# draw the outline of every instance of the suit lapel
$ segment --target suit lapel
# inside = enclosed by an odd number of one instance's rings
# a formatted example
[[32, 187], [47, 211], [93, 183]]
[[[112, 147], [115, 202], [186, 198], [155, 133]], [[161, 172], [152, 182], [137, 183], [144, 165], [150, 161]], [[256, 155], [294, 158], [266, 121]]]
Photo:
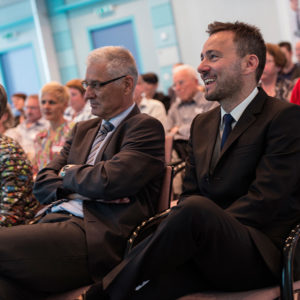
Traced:
[[133, 116], [139, 113], [140, 113], [140, 111], [136, 105], [135, 105], [131, 111], [121, 122], [116, 129], [111, 135], [109, 138], [103, 146], [100, 151], [98, 155], [97, 156], [96, 161], [101, 161], [103, 157], [103, 155], [105, 151], [110, 144], [114, 136], [119, 134], [118, 133], [119, 131], [122, 126], [121, 125], [127, 120]]
[[252, 125], [253, 122], [255, 122], [257, 114], [261, 113], [264, 104], [267, 98], [267, 96], [263, 90], [259, 89], [259, 93], [257, 95], [245, 110], [238, 121], [236, 125], [230, 134], [221, 152], [220, 157], [221, 158], [222, 156], [231, 146], [248, 127]]
[[85, 164], [91, 149], [92, 145], [97, 134], [102, 121], [101, 119], [98, 119], [98, 122], [92, 127], [87, 130], [82, 142], [83, 145], [86, 145], [86, 147], [82, 147], [78, 154], [80, 157], [82, 165], [83, 164]]
[[[209, 112], [209, 117], [205, 119], [205, 121], [200, 125], [201, 129], [197, 126], [193, 135], [194, 145], [194, 151], [198, 154], [194, 156], [197, 157], [197, 165], [201, 165], [201, 170], [205, 175], [210, 170], [211, 160], [213, 159], [214, 149], [216, 141], [217, 135], [219, 134], [220, 114], [220, 107], [219, 107]], [[201, 132], [205, 132], [205, 136], [203, 140], [199, 140], [197, 137], [199, 134], [198, 130], [201, 130]], [[201, 161], [198, 160], [201, 158]]]

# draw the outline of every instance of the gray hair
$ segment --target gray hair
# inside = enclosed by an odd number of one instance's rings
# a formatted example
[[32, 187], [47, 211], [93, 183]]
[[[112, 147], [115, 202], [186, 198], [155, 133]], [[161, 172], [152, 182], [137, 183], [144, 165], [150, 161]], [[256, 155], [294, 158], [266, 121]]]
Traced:
[[183, 64], [178, 66], [173, 69], [173, 75], [184, 70], [187, 71], [187, 72], [191, 77], [192, 78], [196, 79], [198, 82], [199, 78], [199, 75], [194, 67], [191, 66], [187, 64]]
[[92, 51], [88, 56], [87, 61], [87, 65], [105, 63], [107, 72], [111, 77], [116, 77], [124, 75], [131, 75], [133, 78], [134, 86], [136, 85], [138, 74], [136, 63], [134, 58], [130, 51], [123, 47], [119, 46], [106, 46], [104, 47], [98, 48]]

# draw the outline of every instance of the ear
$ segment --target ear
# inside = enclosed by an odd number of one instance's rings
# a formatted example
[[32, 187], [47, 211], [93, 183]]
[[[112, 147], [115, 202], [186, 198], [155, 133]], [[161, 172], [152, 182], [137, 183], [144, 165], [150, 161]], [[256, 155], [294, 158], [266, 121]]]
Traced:
[[129, 75], [127, 75], [124, 79], [124, 94], [127, 95], [132, 94], [133, 92], [133, 77]]
[[259, 64], [259, 60], [257, 56], [254, 54], [247, 54], [243, 59], [242, 66], [242, 70], [243, 74], [247, 75], [253, 73], [255, 73], [257, 69]]

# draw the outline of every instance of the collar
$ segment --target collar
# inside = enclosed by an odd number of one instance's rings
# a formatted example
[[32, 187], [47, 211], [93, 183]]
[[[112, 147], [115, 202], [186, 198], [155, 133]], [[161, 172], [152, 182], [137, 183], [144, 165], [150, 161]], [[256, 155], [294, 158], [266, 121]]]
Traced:
[[142, 99], [139, 105], [139, 108], [144, 107], [148, 106], [147, 105], [147, 100], [148, 102], [147, 98], [143, 97], [142, 98]]
[[114, 127], [113, 131], [117, 128], [120, 123], [127, 117], [134, 107], [135, 105], [135, 103], [133, 103], [130, 107], [125, 110], [118, 115], [108, 120], [102, 120], [101, 126], [102, 124], [102, 123], [106, 121], [112, 123]]
[[[258, 93], [258, 89], [256, 86], [254, 89], [247, 98], [246, 98], [230, 112], [230, 113], [234, 119], [234, 124], [238, 121], [244, 111], [251, 102], [255, 97]], [[223, 118], [224, 114], [226, 114], [225, 110], [221, 107], [221, 126], [223, 126]]]

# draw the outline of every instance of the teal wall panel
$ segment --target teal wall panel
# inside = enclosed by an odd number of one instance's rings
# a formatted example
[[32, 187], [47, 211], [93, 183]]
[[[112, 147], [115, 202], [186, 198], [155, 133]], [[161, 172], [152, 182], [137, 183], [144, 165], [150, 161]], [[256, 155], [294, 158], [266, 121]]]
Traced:
[[155, 44], [157, 48], [172, 46], [177, 44], [177, 39], [175, 29], [173, 25], [171, 25], [169, 26], [162, 27], [160, 28], [155, 30], [154, 34], [155, 36]]
[[61, 80], [62, 84], [64, 84], [68, 81], [75, 78], [78, 78], [78, 74], [77, 67], [78, 66], [75, 65], [71, 66], [60, 68]]
[[51, 16], [50, 21], [51, 26], [52, 30], [53, 33], [63, 31], [69, 30], [69, 27], [68, 20], [64, 14], [56, 14], [58, 15]]
[[57, 56], [60, 67], [62, 68], [75, 65], [76, 63], [75, 54], [74, 56], [74, 52], [71, 48], [70, 50], [62, 51], [57, 53]]
[[173, 18], [172, 9], [171, 11], [170, 3], [163, 3], [165, 4], [155, 6], [151, 8], [152, 22], [154, 28], [157, 28], [169, 25], [174, 23]]
[[73, 45], [71, 37], [69, 30], [64, 30], [66, 31], [58, 32], [54, 33], [53, 36], [56, 49], [58, 52], [70, 49], [74, 48], [73, 47]]

